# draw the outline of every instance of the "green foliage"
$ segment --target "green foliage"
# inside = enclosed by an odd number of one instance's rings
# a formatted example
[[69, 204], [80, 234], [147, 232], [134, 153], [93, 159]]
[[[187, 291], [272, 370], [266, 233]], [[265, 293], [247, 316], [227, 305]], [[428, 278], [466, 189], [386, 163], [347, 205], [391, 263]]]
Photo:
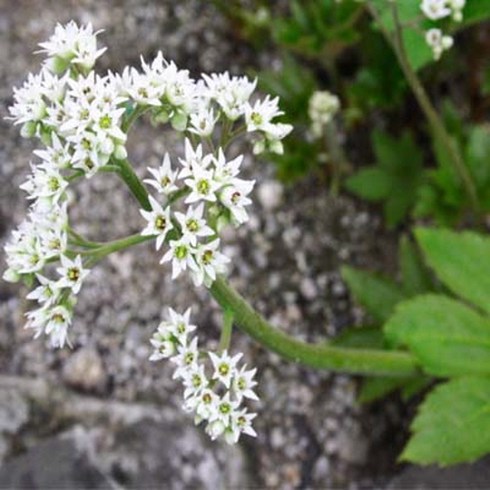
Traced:
[[421, 152], [415, 144], [411, 135], [407, 132], [401, 138], [397, 139], [379, 131], [374, 131], [372, 139], [376, 160], [376, 164], [360, 171], [346, 181], [346, 189], [365, 199], [376, 202], [383, 202], [385, 220], [389, 227], [394, 227], [406, 216], [416, 201], [418, 188], [422, 180], [423, 161]]
[[351, 111], [355, 108], [357, 112], [366, 115], [372, 110], [381, 108], [391, 109], [400, 103], [407, 88], [407, 84], [394, 54], [382, 36], [377, 32], [370, 30], [363, 33], [364, 44], [359, 53], [360, 58], [360, 68], [355, 75], [353, 82], [346, 86], [347, 97]]
[[363, 307], [367, 310], [374, 320], [381, 323], [388, 319], [392, 312], [396, 304], [400, 302], [405, 297], [401, 288], [394, 282], [373, 273], [358, 270], [346, 266], [342, 268], [342, 276], [348, 285], [353, 295]]
[[427, 373], [438, 376], [451, 376], [469, 374], [485, 374], [490, 375], [490, 321], [462, 303], [442, 295], [423, 295], [402, 303], [397, 308], [394, 314], [386, 324], [384, 329], [388, 340], [393, 344], [407, 346], [410, 350], [419, 359]]
[[401, 459], [421, 464], [430, 464], [437, 463], [441, 465], [455, 464], [461, 462], [470, 462], [486, 454], [490, 449], [490, 378], [481, 376], [467, 376], [454, 379], [438, 386], [430, 392], [420, 407], [418, 415], [414, 420], [411, 427], [414, 434], [401, 455]]
[[[431, 51], [424, 39], [423, 32], [437, 24], [427, 19], [421, 14], [419, 1], [402, 1], [396, 3], [399, 17], [400, 23], [403, 28], [403, 37], [406, 53], [411, 64], [414, 69], [418, 70], [424, 67], [428, 64], [433, 61], [433, 56]], [[479, 0], [467, 0], [464, 10], [463, 22], [457, 23], [446, 20], [446, 24], [449, 24], [454, 32], [475, 23], [490, 19], [490, 10], [486, 1]], [[386, 0], [370, 0], [381, 14], [381, 22], [388, 30], [392, 35], [395, 29], [395, 25], [392, 10], [387, 4]]]
[[[382, 277], [377, 274], [348, 267], [342, 267], [342, 276], [354, 297], [366, 310], [377, 323], [379, 327], [365, 327], [351, 328], [341, 333], [335, 340], [335, 344], [345, 347], [372, 348], [386, 348], [386, 343], [380, 325], [390, 318], [399, 303], [415, 295], [431, 291], [434, 287], [430, 272], [423, 262], [419, 251], [415, 244], [404, 235], [399, 242], [399, 264], [401, 271], [401, 280], [400, 284], [394, 280]], [[378, 378], [369, 378], [364, 380], [358, 398], [361, 403], [368, 403], [383, 397], [389, 393], [399, 389], [406, 398], [410, 397], [426, 386], [428, 380], [424, 375], [413, 378], [404, 379]]]
[[490, 451], [490, 437], [485, 436], [490, 428], [490, 295], [490, 239], [473, 232], [456, 232], [448, 230], [418, 228], [415, 234], [427, 262], [445, 286], [480, 310], [449, 296], [432, 294], [420, 295], [400, 303], [384, 327], [387, 340], [393, 345], [406, 347], [416, 356], [425, 372], [434, 376], [454, 378], [429, 393], [412, 425], [413, 436], [402, 454], [401, 459], [423, 464], [438, 463], [443, 465], [470, 461]]
[[289, 15], [277, 18], [271, 25], [272, 35], [278, 44], [287, 46], [291, 49], [309, 57], [321, 55], [332, 56], [359, 39], [359, 34], [352, 25], [363, 8], [353, 2], [337, 2], [333, 0], [308, 0], [301, 2], [297, 0], [291, 0], [289, 4]]
[[432, 267], [442, 282], [455, 293], [490, 314], [490, 238], [473, 232], [457, 233], [451, 230], [419, 228], [415, 233], [428, 264]]

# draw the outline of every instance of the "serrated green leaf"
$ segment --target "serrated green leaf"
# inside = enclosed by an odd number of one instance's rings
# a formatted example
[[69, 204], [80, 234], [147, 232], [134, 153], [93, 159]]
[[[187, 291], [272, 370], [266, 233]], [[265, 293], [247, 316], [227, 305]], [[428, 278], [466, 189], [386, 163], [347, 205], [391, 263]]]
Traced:
[[358, 171], [355, 175], [348, 178], [345, 183], [345, 187], [351, 192], [365, 199], [372, 201], [379, 201], [388, 196], [391, 190], [391, 177], [375, 166]]
[[435, 464], [446, 465], [473, 461], [490, 451], [490, 378], [473, 376], [454, 379], [438, 386], [428, 394], [421, 406], [418, 414], [414, 420], [411, 427], [413, 434], [402, 454], [400, 459], [420, 464]]
[[374, 320], [382, 323], [388, 319], [393, 311], [396, 304], [400, 302], [404, 297], [403, 293], [398, 285], [392, 281], [381, 277], [375, 274], [344, 266], [341, 270], [342, 277], [346, 282], [355, 298], [367, 311], [372, 316]]
[[349, 179], [346, 184], [348, 189], [360, 196], [373, 201], [384, 200], [384, 214], [388, 227], [395, 227], [406, 215], [415, 202], [417, 196], [418, 188], [422, 181], [422, 154], [409, 133], [405, 133], [397, 139], [379, 131], [374, 131], [372, 139], [374, 150], [377, 160], [377, 165], [361, 171]]
[[459, 233], [443, 229], [418, 228], [415, 232], [416, 238], [423, 251], [427, 262], [434, 270], [441, 281], [453, 292], [477, 306], [490, 314], [490, 238], [473, 232], [463, 232]]
[[426, 295], [417, 297], [399, 304], [394, 314], [383, 327], [389, 342], [396, 345], [405, 345], [419, 359], [426, 372], [438, 376], [450, 376], [470, 374], [485, 374], [490, 375], [490, 319], [482, 316], [463, 304], [457, 301], [442, 295]]
[[429, 270], [423, 261], [420, 253], [415, 244], [406, 236], [402, 236], [400, 240], [399, 249], [399, 261], [402, 277], [403, 288], [407, 295], [412, 296], [425, 293], [433, 290], [433, 282]]
[[384, 207], [384, 217], [388, 228], [392, 229], [406, 216], [414, 201], [414, 196], [412, 190], [405, 189], [392, 192], [386, 201]]

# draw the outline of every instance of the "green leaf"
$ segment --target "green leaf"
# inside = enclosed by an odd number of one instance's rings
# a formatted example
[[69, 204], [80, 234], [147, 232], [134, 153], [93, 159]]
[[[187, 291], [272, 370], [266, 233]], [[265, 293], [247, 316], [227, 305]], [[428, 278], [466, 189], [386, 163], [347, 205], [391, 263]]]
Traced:
[[468, 142], [466, 148], [466, 161], [478, 190], [486, 190], [490, 182], [490, 125], [481, 125], [472, 128], [470, 132]]
[[346, 188], [351, 192], [369, 201], [379, 201], [387, 197], [391, 190], [391, 179], [387, 174], [377, 167], [373, 166], [359, 171], [354, 175], [348, 178], [345, 183]]
[[454, 379], [438, 386], [428, 394], [411, 426], [413, 434], [402, 454], [400, 459], [419, 464], [434, 464], [447, 465], [473, 461], [490, 451], [490, 378], [473, 376]]
[[376, 349], [384, 347], [384, 336], [380, 327], [361, 326], [363, 327], [352, 327], [344, 330], [333, 339], [330, 343], [336, 346], [352, 348], [360, 348], [365, 349], [367, 348]]
[[393, 344], [407, 346], [420, 361], [426, 371], [431, 374], [438, 376], [449, 376], [471, 374], [485, 374], [490, 375], [490, 319], [483, 317], [470, 308], [459, 302], [442, 295], [424, 295], [404, 302], [398, 305], [394, 314], [383, 327], [388, 341]]
[[480, 0], [467, 0], [465, 7], [463, 11], [463, 23], [466, 27], [471, 24], [490, 19], [490, 10], [488, 2]]
[[490, 238], [473, 232], [464, 232], [460, 233], [443, 229], [418, 228], [415, 232], [416, 237], [424, 253], [427, 262], [434, 270], [442, 282], [453, 292], [489, 313], [490, 313]]
[[369, 200], [384, 200], [384, 215], [388, 226], [393, 227], [401, 221], [414, 204], [417, 196], [418, 189], [422, 181], [423, 171], [422, 167], [423, 161], [421, 152], [408, 132], [397, 139], [379, 131], [374, 131], [372, 141], [377, 161], [377, 165], [361, 171], [349, 179], [346, 184], [347, 188], [356, 194]]
[[401, 301], [404, 297], [403, 293], [397, 284], [375, 274], [344, 266], [341, 270], [342, 276], [355, 298], [377, 322], [382, 323], [388, 319], [393, 311], [396, 304]]
[[399, 261], [402, 277], [403, 288], [408, 296], [412, 296], [428, 292], [434, 289], [430, 272], [424, 263], [420, 254], [415, 244], [406, 236], [402, 236], [400, 240], [399, 249]]
[[371, 403], [384, 397], [398, 389], [405, 383], [408, 382], [403, 378], [377, 377], [371, 377], [364, 380], [357, 398], [360, 404]]

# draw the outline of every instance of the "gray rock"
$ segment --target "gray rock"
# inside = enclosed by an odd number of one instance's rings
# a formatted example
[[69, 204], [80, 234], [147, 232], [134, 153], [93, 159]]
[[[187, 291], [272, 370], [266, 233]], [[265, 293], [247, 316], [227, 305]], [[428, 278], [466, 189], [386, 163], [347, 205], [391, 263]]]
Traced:
[[85, 454], [79, 452], [72, 441], [54, 438], [45, 441], [33, 447], [24, 454], [4, 463], [0, 470], [0, 488], [5, 489], [69, 489], [109, 489], [114, 487], [108, 479], [90, 462]]
[[62, 372], [62, 378], [66, 385], [84, 391], [91, 392], [95, 391], [99, 392], [103, 391], [107, 381], [107, 377], [101, 357], [96, 350], [90, 347], [86, 347], [77, 351], [68, 358]]
[[398, 476], [392, 479], [385, 489], [390, 490], [434, 490], [438, 489], [445, 490], [487, 490], [490, 486], [490, 459], [488, 457], [472, 464], [462, 464], [444, 468], [433, 466], [422, 467], [420, 466], [409, 466], [403, 469]]

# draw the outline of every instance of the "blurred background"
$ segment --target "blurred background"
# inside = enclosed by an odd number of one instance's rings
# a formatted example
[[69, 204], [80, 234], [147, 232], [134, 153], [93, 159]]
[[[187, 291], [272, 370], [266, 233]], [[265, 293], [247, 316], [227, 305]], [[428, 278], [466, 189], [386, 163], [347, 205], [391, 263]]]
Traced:
[[[185, 277], [171, 282], [168, 269], [159, 265], [151, 243], [111, 256], [92, 270], [80, 295], [71, 336], [73, 348], [54, 351], [22, 328], [26, 306], [22, 286], [0, 283], [0, 487], [22, 488], [382, 488], [401, 470], [395, 460], [406, 438], [408, 420], [413, 410], [394, 396], [381, 403], [363, 407], [356, 402], [357, 378], [318, 372], [282, 361], [236, 330], [232, 340], [232, 350], [243, 351], [247, 364], [258, 367], [257, 439], [244, 437], [236, 447], [211, 442], [180, 408], [182, 395], [167, 362], [149, 363], [150, 337], [167, 305], [181, 310], [191, 304], [200, 333], [210, 346], [218, 344], [221, 316], [205, 288], [195, 289]], [[348, 50], [350, 30], [332, 40], [294, 38], [302, 33], [286, 23], [296, 2], [280, 1], [271, 9], [260, 8], [261, 2], [231, 2], [114, 0], [105, 2], [93, 0], [0, 0], [0, 247], [25, 214], [27, 203], [18, 187], [26, 177], [34, 141], [24, 140], [4, 118], [12, 101], [12, 86], [20, 86], [29, 71], [39, 70], [40, 57], [34, 53], [38, 43], [47, 40], [56, 24], [73, 20], [104, 30], [98, 41], [109, 49], [97, 64], [100, 72], [139, 64], [140, 54], [149, 60], [159, 51], [197, 77], [202, 72], [225, 71], [259, 77], [262, 90], [283, 96], [283, 107], [300, 126], [287, 150], [290, 158], [258, 160], [247, 156], [246, 173], [257, 180], [249, 224], [226, 235], [226, 253], [234, 259], [230, 279], [240, 292], [278, 327], [307, 341], [320, 341], [366, 319], [364, 313], [351, 298], [339, 271], [343, 264], [393, 273], [396, 263], [397, 233], [384, 224], [381, 210], [351, 195], [329, 191], [330, 171], [320, 147], [300, 131], [306, 120], [308, 99], [315, 88], [342, 90], [342, 77], [357, 75], [361, 61]], [[138, 232], [142, 225], [137, 205], [119, 180], [109, 174], [79, 184], [70, 214], [77, 231], [101, 242]], [[388, 121], [371, 109], [381, 100], [399, 101], [407, 87], [399, 87], [399, 75], [386, 64], [374, 69], [383, 71], [384, 82], [367, 71], [349, 85], [349, 161], [355, 165], [370, 162], [368, 129], [373, 123], [386, 127], [401, 117], [417, 118], [409, 101]], [[158, 165], [165, 151], [180, 153], [183, 145], [175, 136], [140, 120], [129, 135], [129, 155], [141, 177], [149, 165]], [[373, 39], [373, 49], [381, 49], [379, 37]], [[6, 268], [0, 252], [0, 273]], [[331, 32], [320, 25], [319, 33]]]

